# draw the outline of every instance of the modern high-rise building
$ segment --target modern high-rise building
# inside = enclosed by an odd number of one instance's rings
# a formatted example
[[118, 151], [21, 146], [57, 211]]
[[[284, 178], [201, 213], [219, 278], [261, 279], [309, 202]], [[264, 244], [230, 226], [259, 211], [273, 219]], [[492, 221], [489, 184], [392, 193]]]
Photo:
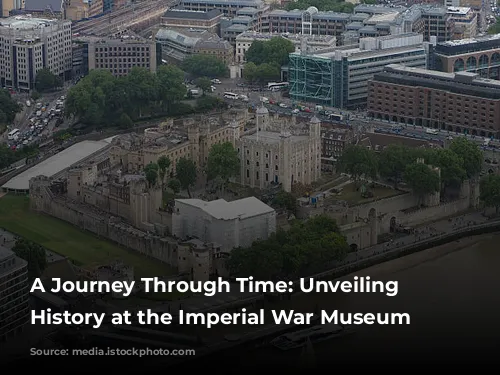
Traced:
[[363, 38], [358, 45], [339, 47], [311, 53], [290, 53], [288, 80], [290, 85], [290, 96], [296, 100], [315, 103], [338, 108], [354, 108], [363, 107], [366, 103], [368, 92], [367, 82], [376, 73], [382, 72], [385, 66], [392, 63], [400, 63], [408, 66], [425, 68], [427, 55], [421, 34], [409, 33], [407, 34], [374, 38]]
[[22, 16], [18, 16], [0, 20], [0, 83], [4, 86], [16, 87], [20, 90], [28, 90], [34, 87], [37, 72], [44, 68], [50, 69], [52, 73], [66, 79], [70, 77], [72, 68], [71, 21], [51, 20]]
[[21, 330], [29, 322], [29, 291], [27, 262], [15, 255], [12, 251], [0, 246], [0, 341], [4, 341], [10, 336]]

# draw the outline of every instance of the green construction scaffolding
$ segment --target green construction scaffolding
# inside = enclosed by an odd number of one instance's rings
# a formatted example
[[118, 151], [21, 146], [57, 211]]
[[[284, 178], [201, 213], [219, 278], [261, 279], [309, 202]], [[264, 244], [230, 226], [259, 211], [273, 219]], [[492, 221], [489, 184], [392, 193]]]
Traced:
[[340, 93], [334, 89], [338, 88], [342, 91], [342, 74], [335, 75], [336, 68], [336, 64], [341, 63], [334, 60], [330, 57], [314, 55], [303, 55], [299, 53], [291, 53], [289, 59], [289, 74], [288, 78], [290, 90], [290, 97], [296, 101], [310, 102], [332, 107], [339, 107], [342, 101]]

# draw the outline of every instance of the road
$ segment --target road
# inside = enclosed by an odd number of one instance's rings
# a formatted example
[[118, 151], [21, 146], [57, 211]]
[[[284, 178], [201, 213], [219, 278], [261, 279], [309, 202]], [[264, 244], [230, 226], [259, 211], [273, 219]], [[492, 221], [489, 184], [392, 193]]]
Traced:
[[[267, 90], [257, 91], [253, 91], [247, 86], [242, 86], [242, 81], [223, 79], [221, 84], [216, 85], [216, 90], [213, 94], [223, 99], [223, 92], [232, 92], [245, 95], [249, 98], [248, 105], [254, 107], [261, 105], [261, 97], [268, 98], [271, 103], [266, 104], [267, 109], [272, 112], [290, 116], [294, 115], [305, 118], [309, 118], [316, 116], [324, 122], [328, 122], [340, 126], [350, 127], [361, 132], [373, 132], [389, 134], [414, 138], [442, 144], [447, 140], [460, 136], [464, 136], [473, 141], [477, 142], [484, 151], [500, 151], [500, 140], [494, 139], [489, 140], [488, 146], [484, 146], [485, 142], [485, 137], [459, 133], [439, 129], [437, 134], [430, 134], [426, 127], [401, 124], [388, 121], [377, 120], [367, 117], [364, 112], [356, 111], [341, 110], [336, 108], [324, 107], [322, 109], [334, 113], [344, 115], [344, 121], [336, 121], [332, 120], [326, 115], [321, 114], [320, 111], [316, 111], [316, 105], [312, 103], [300, 103], [310, 109], [310, 112], [305, 112], [293, 113], [294, 108], [299, 104], [299, 102], [283, 97], [281, 92], [272, 92]], [[233, 105], [245, 105], [242, 101], [226, 100]]]

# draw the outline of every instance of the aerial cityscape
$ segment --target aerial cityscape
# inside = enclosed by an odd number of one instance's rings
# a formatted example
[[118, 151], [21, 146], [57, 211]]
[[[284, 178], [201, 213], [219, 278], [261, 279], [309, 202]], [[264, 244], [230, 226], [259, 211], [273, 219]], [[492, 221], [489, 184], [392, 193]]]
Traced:
[[[141, 370], [192, 365], [208, 367], [226, 361], [237, 367], [274, 365], [312, 368], [335, 360], [349, 362], [357, 352], [383, 357], [382, 339], [408, 355], [409, 345], [433, 354], [453, 341], [452, 359], [466, 353], [475, 361], [476, 341], [481, 340], [482, 355], [492, 349], [487, 340], [498, 337], [500, 238], [500, 0], [0, 0], [0, 365], [30, 360], [30, 350], [61, 350], [67, 348], [151, 348], [184, 351], [185, 355], [151, 356], [139, 365]], [[137, 285], [126, 295], [77, 291], [39, 292], [30, 287], [38, 277], [49, 290], [54, 280], [129, 282], [153, 277], [162, 282], [222, 282], [234, 285], [241, 277], [303, 285], [303, 278], [332, 282], [352, 275], [400, 281], [394, 298], [343, 296], [321, 293], [229, 290], [211, 295], [181, 291], [153, 292]], [[115, 312], [144, 310], [182, 320], [190, 313], [249, 312], [263, 320], [273, 310], [311, 312], [306, 328], [296, 324], [231, 325], [208, 327], [150, 324], [116, 325], [108, 318]], [[411, 312], [413, 328], [378, 328], [317, 322], [319, 311]], [[84, 325], [30, 324], [31, 310], [59, 312], [97, 312], [106, 317], [97, 329]]]

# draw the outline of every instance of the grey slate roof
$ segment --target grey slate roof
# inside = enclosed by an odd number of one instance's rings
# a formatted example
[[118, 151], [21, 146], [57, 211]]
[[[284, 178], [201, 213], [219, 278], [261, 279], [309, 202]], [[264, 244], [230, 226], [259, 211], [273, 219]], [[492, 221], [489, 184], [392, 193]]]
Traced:
[[177, 10], [170, 10], [164, 13], [164, 17], [169, 18], [186, 19], [209, 20], [215, 18], [221, 14], [220, 10], [216, 9], [213, 9], [206, 12], [191, 11], [187, 10], [179, 9]]
[[62, 9], [62, 0], [25, 0], [25, 9], [28, 10], [38, 11], [42, 11], [48, 8], [49, 7], [54, 11], [61, 11]]

